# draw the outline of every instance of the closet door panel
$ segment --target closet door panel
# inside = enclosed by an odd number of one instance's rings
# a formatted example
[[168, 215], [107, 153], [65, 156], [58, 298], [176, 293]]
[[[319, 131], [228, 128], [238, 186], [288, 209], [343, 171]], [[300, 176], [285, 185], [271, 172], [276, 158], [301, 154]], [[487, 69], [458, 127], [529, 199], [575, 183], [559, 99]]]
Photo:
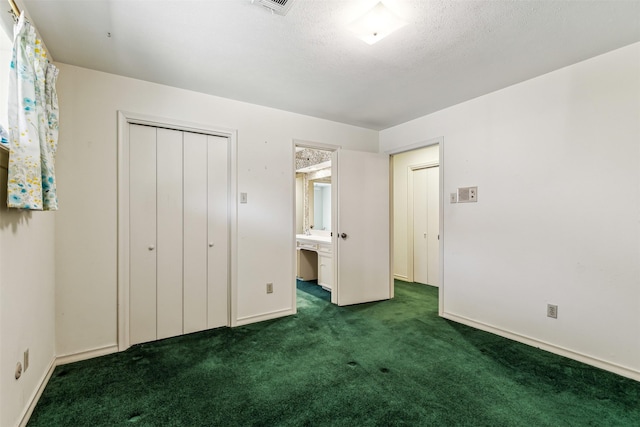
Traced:
[[439, 286], [439, 241], [438, 237], [439, 233], [439, 193], [440, 189], [439, 182], [439, 166], [427, 169], [428, 178], [427, 183], [427, 233], [429, 237], [428, 242], [428, 283], [433, 286]]
[[137, 125], [129, 125], [129, 137], [130, 179], [129, 187], [130, 207], [129, 224], [130, 228], [129, 247], [130, 258], [129, 287], [129, 321], [130, 343], [135, 344], [155, 340], [156, 336], [156, 154], [156, 128]]
[[207, 254], [208, 250], [207, 231], [208, 226], [207, 219], [207, 136], [202, 134], [184, 133], [184, 180], [183, 184], [184, 192], [184, 333], [188, 333], [207, 329]]
[[228, 220], [229, 216], [228, 209], [228, 151], [229, 143], [228, 138], [212, 136], [208, 136], [208, 209], [209, 213], [208, 240], [214, 245], [209, 247], [208, 260], [208, 327], [213, 328], [228, 325], [228, 273], [229, 265], [228, 252], [229, 239]]
[[412, 172], [413, 178], [413, 266], [414, 282], [425, 284], [429, 284], [428, 269], [428, 238], [427, 215], [428, 208], [427, 199], [427, 191], [428, 169], [419, 169]]
[[179, 335], [183, 333], [183, 228], [183, 188], [182, 184], [183, 176], [182, 147], [183, 132], [165, 129], [157, 129], [157, 136], [157, 273], [157, 339]]

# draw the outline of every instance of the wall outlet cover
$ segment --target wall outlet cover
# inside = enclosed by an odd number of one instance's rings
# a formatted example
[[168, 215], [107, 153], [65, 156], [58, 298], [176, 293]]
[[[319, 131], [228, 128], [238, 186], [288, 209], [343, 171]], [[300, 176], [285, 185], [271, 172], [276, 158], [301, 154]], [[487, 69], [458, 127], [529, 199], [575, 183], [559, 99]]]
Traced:
[[547, 306], [547, 317], [554, 318], [554, 319], [557, 318], [558, 312], [558, 307], [557, 305], [549, 304]]
[[477, 200], [477, 187], [470, 187], [469, 190], [469, 201], [476, 202]]
[[466, 203], [477, 202], [477, 187], [461, 187], [457, 189], [457, 203]]

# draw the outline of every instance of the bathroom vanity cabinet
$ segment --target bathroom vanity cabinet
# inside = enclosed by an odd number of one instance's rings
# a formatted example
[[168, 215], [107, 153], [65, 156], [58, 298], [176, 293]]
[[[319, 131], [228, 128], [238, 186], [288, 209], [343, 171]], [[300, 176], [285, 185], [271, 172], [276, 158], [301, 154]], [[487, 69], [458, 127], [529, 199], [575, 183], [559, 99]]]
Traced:
[[330, 291], [332, 287], [333, 271], [333, 260], [331, 246], [329, 243], [328, 245], [320, 244], [318, 250], [318, 284], [324, 288]]
[[305, 281], [317, 279], [319, 285], [325, 289], [331, 291], [333, 279], [333, 259], [331, 237], [327, 236], [311, 235], [296, 235], [297, 263], [297, 277]]

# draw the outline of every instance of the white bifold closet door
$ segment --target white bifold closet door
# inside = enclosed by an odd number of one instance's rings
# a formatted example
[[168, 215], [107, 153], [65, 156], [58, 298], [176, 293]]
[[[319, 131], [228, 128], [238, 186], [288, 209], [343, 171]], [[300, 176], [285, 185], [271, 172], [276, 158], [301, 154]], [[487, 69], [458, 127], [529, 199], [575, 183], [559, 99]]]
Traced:
[[130, 270], [129, 321], [130, 345], [226, 325], [228, 305], [228, 231], [227, 186], [228, 138], [139, 125], [130, 125], [129, 161], [130, 165]]
[[439, 168], [436, 166], [413, 171], [413, 250], [414, 282], [439, 286]]

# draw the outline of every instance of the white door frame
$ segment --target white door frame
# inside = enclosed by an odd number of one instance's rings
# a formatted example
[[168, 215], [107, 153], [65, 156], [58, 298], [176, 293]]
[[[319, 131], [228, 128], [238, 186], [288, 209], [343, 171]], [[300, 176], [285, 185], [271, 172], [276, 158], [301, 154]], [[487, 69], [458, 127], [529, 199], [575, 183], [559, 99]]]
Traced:
[[409, 281], [414, 282], [414, 234], [413, 236], [414, 228], [414, 218], [413, 205], [414, 201], [413, 194], [413, 183], [414, 179], [413, 174], [414, 171], [436, 167], [440, 167], [438, 162], [427, 162], [408, 166], [407, 189], [408, 200], [407, 213], [407, 261], [408, 269], [407, 274]]
[[[292, 167], [293, 171], [292, 176], [292, 190], [293, 198], [292, 205], [293, 209], [292, 236], [292, 272], [291, 276], [293, 279], [292, 294], [291, 299], [292, 314], [297, 313], [297, 294], [296, 277], [297, 273], [296, 268], [296, 249], [297, 245], [296, 234], [296, 225], [295, 221], [296, 215], [296, 191], [295, 187], [296, 183], [295, 179], [296, 171], [296, 164], [295, 160], [296, 156], [296, 147], [308, 148], [313, 149], [328, 151], [332, 152], [342, 148], [340, 145], [329, 144], [309, 141], [296, 139], [293, 139], [292, 144]], [[334, 183], [334, 177], [332, 177], [332, 195], [335, 190]], [[334, 276], [335, 274], [335, 263], [334, 265]], [[335, 258], [335, 253], [331, 255]], [[332, 223], [332, 229], [334, 226]]]
[[[444, 250], [445, 238], [444, 225], [445, 225], [444, 216], [444, 137], [440, 136], [393, 149], [384, 152], [391, 156], [405, 152], [414, 150], [430, 146], [439, 145], [439, 159], [438, 163], [439, 169], [439, 197], [440, 201], [439, 212], [439, 251], [440, 255], [439, 264], [439, 277], [440, 281], [439, 292], [439, 315], [442, 316], [444, 307], [444, 289], [445, 285], [444, 274]], [[393, 176], [391, 171], [390, 179], [391, 183], [391, 188], [393, 188]], [[393, 206], [393, 195], [392, 193], [390, 202]], [[392, 234], [390, 242], [394, 242]], [[393, 225], [390, 228], [393, 235]], [[411, 266], [413, 266], [413, 260], [411, 259]], [[412, 269], [410, 274], [414, 275]], [[393, 255], [393, 250], [389, 252]], [[412, 222], [410, 227], [413, 229]]]
[[228, 263], [228, 312], [227, 326], [235, 326], [237, 309], [237, 155], [237, 130], [230, 129], [123, 111], [118, 111], [117, 115], [118, 125], [118, 204], [117, 283], [118, 293], [117, 299], [118, 333], [118, 350], [123, 351], [130, 347], [129, 328], [129, 273], [130, 269], [129, 252], [129, 180], [129, 124], [136, 124], [203, 134], [226, 137], [229, 141], [228, 160], [229, 185], [228, 192], [228, 228], [229, 232]]

